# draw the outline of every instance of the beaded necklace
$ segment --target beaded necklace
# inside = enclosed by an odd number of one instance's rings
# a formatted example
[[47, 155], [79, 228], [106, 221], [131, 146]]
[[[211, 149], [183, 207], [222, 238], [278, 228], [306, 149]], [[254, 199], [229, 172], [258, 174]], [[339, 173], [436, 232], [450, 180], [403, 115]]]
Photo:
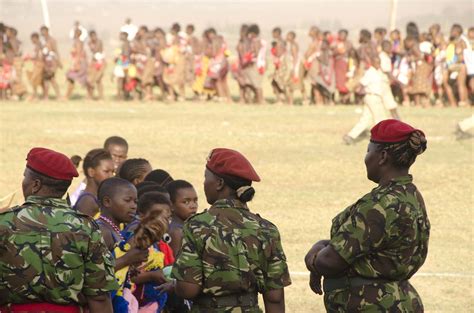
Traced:
[[119, 227], [108, 218], [102, 215], [98, 218], [100, 219], [106, 223], [108, 225], [118, 234], [121, 239], [121, 241], [124, 241], [124, 237], [122, 235]]

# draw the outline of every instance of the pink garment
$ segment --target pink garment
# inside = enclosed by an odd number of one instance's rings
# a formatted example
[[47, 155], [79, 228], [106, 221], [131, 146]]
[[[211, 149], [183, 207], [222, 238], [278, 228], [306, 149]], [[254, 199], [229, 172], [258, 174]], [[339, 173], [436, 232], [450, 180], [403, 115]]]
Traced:
[[128, 313], [138, 313], [139, 311], [139, 305], [137, 300], [133, 294], [132, 293], [130, 289], [126, 288], [124, 288], [123, 293], [123, 297], [129, 304], [128, 309]]
[[148, 304], [140, 308], [139, 307], [138, 313], [156, 313], [158, 311], [159, 307], [158, 303], [157, 302], [153, 302], [153, 303]]

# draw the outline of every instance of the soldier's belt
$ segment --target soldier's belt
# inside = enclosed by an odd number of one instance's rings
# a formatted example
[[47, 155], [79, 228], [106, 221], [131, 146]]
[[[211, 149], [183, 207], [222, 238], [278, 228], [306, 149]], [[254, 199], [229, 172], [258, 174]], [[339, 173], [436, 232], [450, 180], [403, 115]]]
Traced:
[[215, 296], [201, 295], [193, 302], [201, 307], [215, 308], [228, 307], [250, 307], [258, 305], [258, 298], [257, 293], [243, 293], [241, 294], [234, 294], [222, 296]]
[[323, 284], [323, 289], [325, 293], [328, 293], [340, 289], [349, 289], [352, 287], [360, 287], [365, 285], [390, 283], [397, 282], [401, 282], [401, 281], [382, 279], [374, 278], [352, 277], [342, 277], [340, 278], [328, 278], [324, 279]]

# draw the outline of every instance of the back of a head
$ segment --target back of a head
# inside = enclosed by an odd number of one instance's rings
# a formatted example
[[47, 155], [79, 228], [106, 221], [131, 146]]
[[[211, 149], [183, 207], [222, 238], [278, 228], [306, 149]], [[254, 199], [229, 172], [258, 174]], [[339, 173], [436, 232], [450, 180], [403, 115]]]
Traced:
[[132, 183], [137, 179], [138, 179], [147, 173], [151, 165], [146, 159], [140, 158], [132, 158], [134, 159], [129, 159], [124, 162], [120, 167], [118, 174], [119, 177], [128, 181]]
[[97, 196], [100, 203], [102, 204], [105, 197], [113, 198], [116, 194], [116, 193], [120, 192], [122, 188], [134, 188], [134, 186], [128, 181], [118, 177], [110, 177], [112, 178], [108, 178], [101, 182], [98, 188]]
[[163, 187], [165, 187], [170, 183], [174, 180], [173, 179], [171, 175], [166, 171], [162, 169], [157, 169], [152, 171], [145, 177], [145, 181], [150, 181], [154, 182]]
[[138, 199], [140, 199], [145, 193], [152, 192], [159, 192], [165, 195], [169, 194], [168, 193], [167, 189], [152, 181], [144, 181], [136, 185]]
[[104, 149], [108, 150], [111, 145], [123, 146], [124, 147], [128, 150], [128, 146], [129, 148], [127, 141], [123, 138], [119, 136], [111, 136], [106, 139], [104, 143]]
[[147, 213], [155, 204], [161, 204], [166, 206], [171, 207], [171, 203], [169, 199], [162, 193], [160, 192], [152, 191], [144, 194], [139, 198], [138, 205], [138, 213], [142, 214], [143, 215]]
[[166, 187], [167, 190], [170, 196], [171, 202], [174, 203], [175, 203], [178, 190], [188, 188], [194, 188], [192, 184], [184, 180], [174, 180], [173, 182], [169, 183]]

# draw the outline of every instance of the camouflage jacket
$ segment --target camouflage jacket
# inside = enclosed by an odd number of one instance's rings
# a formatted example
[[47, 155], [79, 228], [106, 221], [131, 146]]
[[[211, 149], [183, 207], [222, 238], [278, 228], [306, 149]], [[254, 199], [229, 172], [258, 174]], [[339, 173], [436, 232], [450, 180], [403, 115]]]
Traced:
[[[237, 200], [222, 199], [218, 201], [209, 209], [188, 219], [184, 226], [182, 248], [173, 267], [172, 276], [178, 280], [201, 285], [204, 294], [212, 296], [218, 296], [251, 292], [264, 292], [275, 289], [280, 289], [291, 284], [285, 255], [282, 248], [279, 232], [275, 225], [255, 214], [251, 213], [246, 205]], [[193, 312], [200, 309], [193, 308]], [[251, 310], [247, 312], [258, 312]]]
[[[430, 226], [422, 196], [412, 182], [412, 176], [405, 176], [394, 179], [386, 186], [378, 186], [351, 206], [347, 208], [333, 219], [330, 244], [349, 265], [347, 277], [361, 276], [367, 278], [377, 278], [392, 281], [406, 281], [419, 270], [427, 257]], [[358, 311], [366, 308], [372, 303], [387, 305], [381, 311], [390, 311], [393, 305], [402, 311], [417, 311], [416, 307], [421, 307], [421, 300], [413, 287], [409, 283], [405, 282], [401, 284], [379, 284], [371, 287], [370, 292], [362, 287], [352, 290], [338, 291], [326, 296], [326, 306], [335, 304], [331, 302], [338, 302], [346, 308], [340, 311], [351, 311], [346, 305], [355, 305], [352, 309]], [[351, 299], [357, 299], [356, 303], [350, 303]], [[339, 312], [339, 310], [327, 310], [331, 312]], [[372, 299], [363, 298], [368, 296]], [[365, 306], [361, 307], [362, 302]]]
[[84, 296], [94, 296], [114, 290], [118, 288], [114, 275], [114, 261], [106, 247], [98, 227], [92, 218], [72, 210], [66, 201], [61, 199], [30, 196], [23, 205], [12, 208], [0, 214], [0, 305], [12, 303], [50, 302], [60, 304], [79, 304], [85, 301]]

